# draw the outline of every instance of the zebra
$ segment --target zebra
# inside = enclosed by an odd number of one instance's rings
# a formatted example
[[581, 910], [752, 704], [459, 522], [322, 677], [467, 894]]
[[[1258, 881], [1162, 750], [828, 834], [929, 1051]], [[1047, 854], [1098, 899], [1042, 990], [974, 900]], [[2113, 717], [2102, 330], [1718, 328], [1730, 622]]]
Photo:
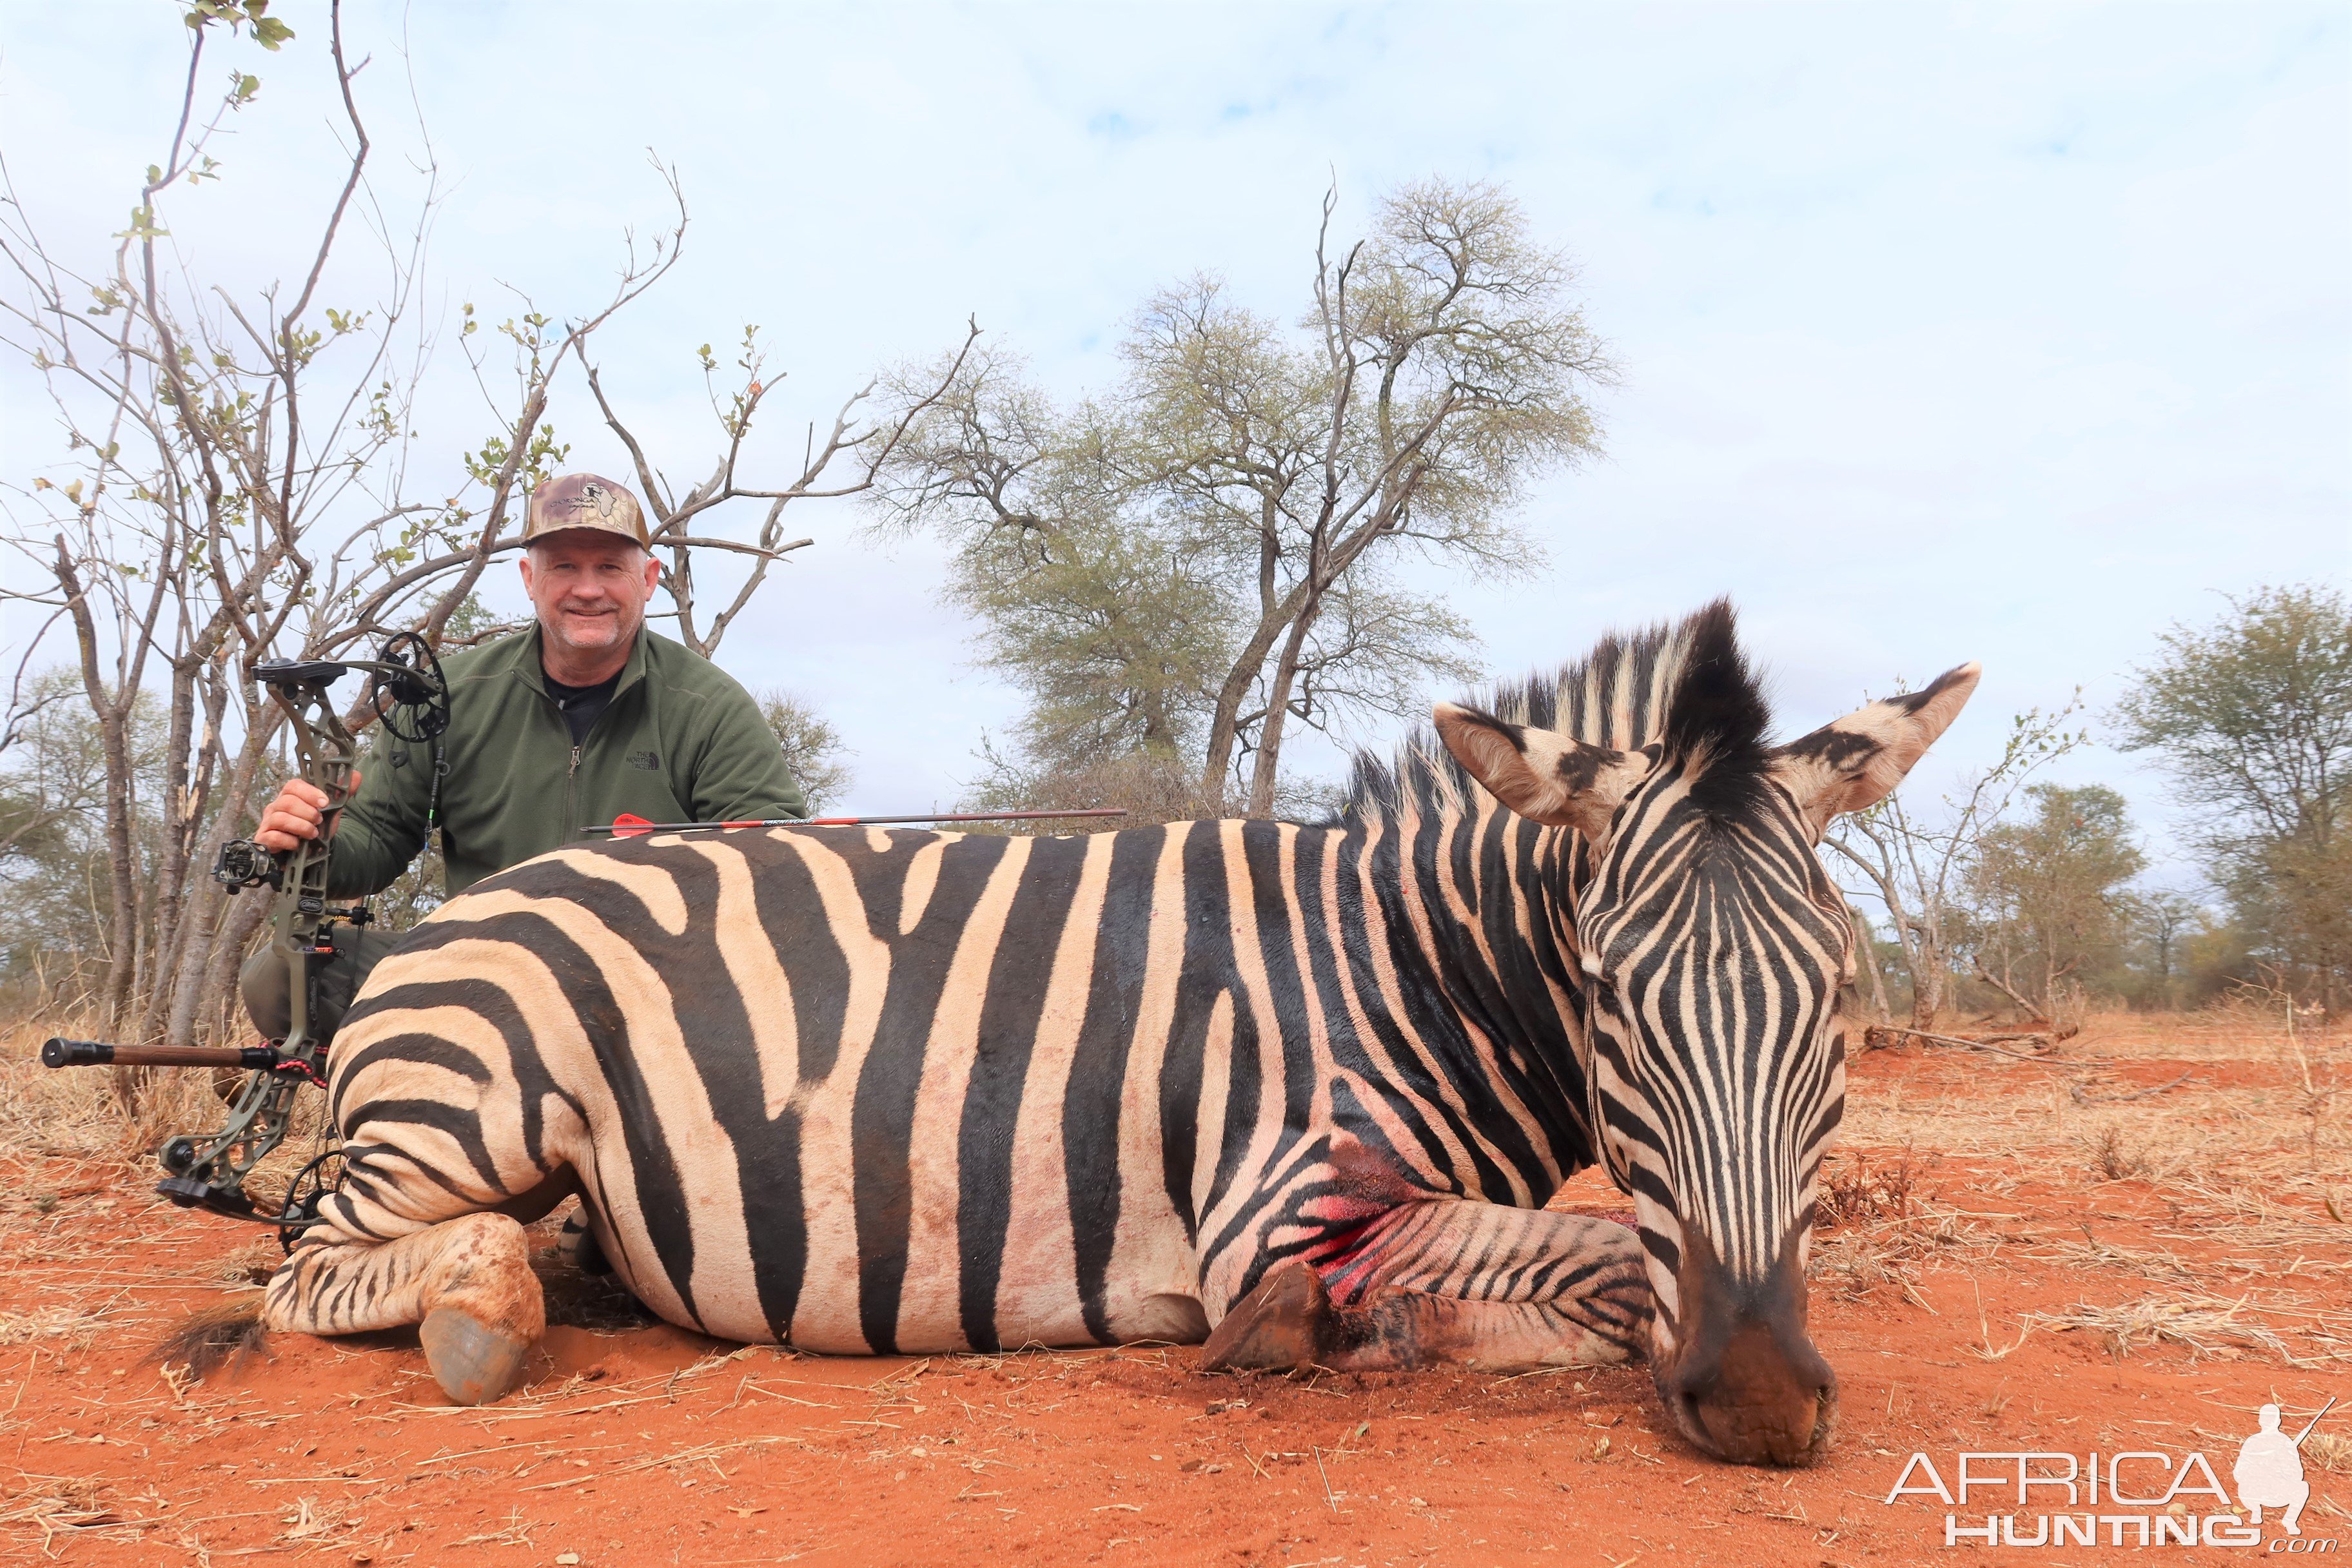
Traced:
[[[522, 1227], [577, 1193], [591, 1249], [659, 1318], [721, 1338], [862, 1355], [1204, 1340], [1204, 1369], [1583, 1366], [1646, 1357], [1675, 1425], [1700, 1450], [1734, 1462], [1803, 1464], [1826, 1448], [1836, 1379], [1806, 1334], [1804, 1271], [1818, 1166], [1839, 1121], [1854, 931], [1814, 852], [1828, 819], [1884, 797], [1957, 714], [1978, 679], [1971, 665], [1777, 748], [1725, 601], [1469, 707], [1445, 703], [1391, 764], [1359, 756], [1347, 805], [1330, 825], [1207, 820], [1058, 838], [814, 827], [666, 835], [556, 851], [485, 880], [441, 907], [368, 980], [337, 1037], [329, 1085], [346, 1173], [267, 1288], [267, 1328], [336, 1335], [418, 1323], [430, 1366], [455, 1402], [494, 1401], [515, 1384], [545, 1318]], [[1597, 1163], [1633, 1203], [1635, 1226], [1542, 1207], [1569, 1174]]]

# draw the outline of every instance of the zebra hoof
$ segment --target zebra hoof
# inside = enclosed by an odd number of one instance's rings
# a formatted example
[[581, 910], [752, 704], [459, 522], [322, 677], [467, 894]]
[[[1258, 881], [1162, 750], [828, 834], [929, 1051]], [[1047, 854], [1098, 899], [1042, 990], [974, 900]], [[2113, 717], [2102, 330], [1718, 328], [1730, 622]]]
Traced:
[[457, 1405], [477, 1405], [495, 1402], [512, 1388], [520, 1377], [530, 1343], [520, 1337], [488, 1327], [468, 1313], [451, 1308], [439, 1308], [427, 1314], [420, 1328], [420, 1338], [431, 1370], [447, 1396]]
[[1222, 1320], [1205, 1343], [1202, 1367], [1208, 1372], [1289, 1369], [1313, 1364], [1328, 1351], [1337, 1325], [1337, 1313], [1321, 1276], [1310, 1267], [1294, 1262], [1280, 1265]]

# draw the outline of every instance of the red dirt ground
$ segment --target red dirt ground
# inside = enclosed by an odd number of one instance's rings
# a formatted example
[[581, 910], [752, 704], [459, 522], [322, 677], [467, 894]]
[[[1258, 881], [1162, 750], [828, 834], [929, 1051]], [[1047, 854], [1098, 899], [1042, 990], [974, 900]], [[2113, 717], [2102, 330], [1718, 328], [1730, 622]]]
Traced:
[[[251, 1231], [146, 1197], [146, 1175], [118, 1163], [17, 1163], [0, 1211], [0, 1552], [78, 1564], [211, 1563], [256, 1558], [351, 1564], [1208, 1563], [1274, 1568], [1377, 1563], [1912, 1563], [1942, 1551], [1945, 1508], [1933, 1498], [1884, 1501], [1909, 1455], [1925, 1450], [1948, 1480], [1955, 1450], [2204, 1450], [2225, 1482], [2254, 1405], [2271, 1397], [2288, 1406], [2290, 1429], [2330, 1394], [2352, 1395], [2352, 1229], [2325, 1213], [2325, 1181], [2252, 1188], [2192, 1160], [2170, 1174], [2108, 1181], [2074, 1144], [2034, 1146], [2032, 1117], [2094, 1116], [2110, 1102], [2147, 1146], [2187, 1116], [2222, 1148], [2277, 1139], [2291, 1086], [2265, 1052], [2224, 1059], [2152, 1039], [2135, 1054], [2060, 1070], [1948, 1054], [1875, 1052], [1853, 1069], [1856, 1137], [1911, 1126], [1950, 1129], [1951, 1153], [1913, 1132], [1911, 1194], [1892, 1139], [1845, 1150], [1837, 1169], [1878, 1171], [1877, 1213], [1824, 1232], [1812, 1304], [1817, 1341], [1843, 1380], [1834, 1454], [1822, 1467], [1790, 1473], [1727, 1468], [1701, 1458], [1671, 1436], [1643, 1370], [1288, 1378], [1203, 1375], [1191, 1348], [939, 1359], [830, 1360], [742, 1349], [631, 1319], [625, 1303], [549, 1261], [552, 1329], [529, 1386], [488, 1409], [451, 1408], [425, 1373], [414, 1332], [358, 1341], [281, 1337], [245, 1365], [188, 1386], [154, 1347], [188, 1313], [222, 1299], [273, 1258]], [[2126, 1340], [2089, 1328], [2023, 1331], [2027, 1314], [2148, 1300], [2239, 1303], [2192, 1343]], [[2352, 1477], [2312, 1468], [2307, 1536], [2352, 1548]], [[2028, 1553], [2041, 1563], [2109, 1561], [2133, 1552], [2105, 1546]], [[1581, 1180], [1561, 1200], [1596, 1211], [1622, 1200]], [[2071, 1080], [2093, 1086], [2092, 1112], [2062, 1106]], [[2231, 1561], [2221, 1548], [2167, 1549], [2173, 1561]], [[2019, 1118], [2019, 1142], [2000, 1149], [2000, 1116]], [[2332, 1158], [2313, 1119], [2313, 1169]]]

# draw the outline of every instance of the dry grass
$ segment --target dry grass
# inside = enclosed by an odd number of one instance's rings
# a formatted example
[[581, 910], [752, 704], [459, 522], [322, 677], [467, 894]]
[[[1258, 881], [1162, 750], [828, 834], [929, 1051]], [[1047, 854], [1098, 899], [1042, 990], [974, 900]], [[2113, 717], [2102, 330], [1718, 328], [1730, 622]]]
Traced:
[[2152, 1296], [2116, 1305], [2081, 1303], [2056, 1313], [2031, 1313], [2022, 1320], [2026, 1326], [2058, 1332], [2084, 1331], [2098, 1336], [2118, 1360], [2128, 1355], [2135, 1345], [2169, 1342], [2208, 1355], [2226, 1346], [2258, 1349], [2294, 1363], [2297, 1360], [2279, 1334], [2243, 1315], [2244, 1302], [2210, 1298]]
[[0, 1312], [0, 1347], [41, 1343], [52, 1349], [87, 1349], [109, 1324], [105, 1315], [77, 1304], [46, 1306], [27, 1312]]
[[0, 1153], [24, 1160], [47, 1156], [105, 1157], [118, 1155], [126, 1148], [126, 1117], [110, 1072], [96, 1069], [50, 1071], [38, 1065], [40, 1042], [53, 1034], [86, 1038], [92, 1026], [88, 1019], [69, 1018], [22, 1023], [0, 1029]]
[[[2290, 1040], [2282, 1016], [2240, 1009], [2176, 1019], [2097, 1018], [2057, 1056], [2033, 1064], [1963, 1053], [1930, 1054], [1918, 1071], [1878, 1078], [1850, 1096], [1845, 1141], [1863, 1149], [1825, 1167], [1811, 1276], [1826, 1289], [1853, 1296], [1891, 1287], [1924, 1308], [1923, 1280], [1938, 1268], [1998, 1268], [2031, 1289], [2084, 1274], [2123, 1288], [2021, 1314], [2017, 1330], [2094, 1337], [2116, 1357], [2164, 1344], [2229, 1361], [2252, 1355], [2309, 1369], [2352, 1362], [2352, 1316], [2338, 1310], [2352, 1267], [2352, 1097], [2334, 1092], [2352, 1064], [2352, 1043], [2302, 1024]], [[2101, 1216], [2110, 1201], [2141, 1230], [2130, 1246], [2116, 1245]], [[2052, 1222], [2082, 1228], [2080, 1237], [2052, 1235]], [[1912, 1149], [1937, 1151], [1922, 1166]], [[1988, 1333], [1985, 1354], [2004, 1355]], [[1871, 1148], [1901, 1150], [1872, 1160]]]
[[1887, 1285], [1916, 1305], [1926, 1306], [1916, 1287], [1920, 1268], [1985, 1253], [1994, 1245], [1990, 1236], [1958, 1212], [1906, 1195], [1900, 1215], [1874, 1224], [1841, 1226], [1818, 1238], [1808, 1267], [1808, 1279], [1848, 1298], [1862, 1297]]
[[545, 1527], [542, 1523], [524, 1520], [520, 1509], [512, 1510], [499, 1531], [475, 1534], [452, 1542], [453, 1546], [488, 1545], [532, 1546], [530, 1531]]
[[[1941, 1052], [1940, 1061], [1966, 1076], [1957, 1089], [1889, 1081], [1877, 1093], [1851, 1097], [1842, 1139], [1851, 1146], [1932, 1149], [1947, 1154], [2065, 1158], [2079, 1170], [2087, 1162], [2101, 1180], [2307, 1188], [2320, 1207], [2332, 1194], [2338, 1211], [2352, 1216], [2352, 1097], [2336, 1087], [2352, 1081], [2352, 1044], [2341, 1027], [2321, 1036], [2303, 1026], [2290, 1041], [2279, 1016], [2225, 1009], [2189, 1016], [2096, 1017], [2059, 1055], [2041, 1063]], [[2141, 1063], [2176, 1062], [2230, 1064], [2236, 1072], [2165, 1073], [2160, 1092], [2124, 1100], [2148, 1083]]]
[[[364, 1518], [354, 1511], [357, 1504], [321, 1501], [305, 1495], [291, 1504], [280, 1521], [279, 1544], [315, 1548], [348, 1543], [350, 1536], [364, 1523]], [[477, 1537], [484, 1541], [504, 1539], [496, 1537]]]
[[2116, 1272], [2156, 1281], [2175, 1282], [2192, 1281], [2201, 1277], [2200, 1270], [2171, 1251], [2151, 1251], [2122, 1247], [2091, 1238], [2079, 1242], [2067, 1240], [2021, 1252], [2021, 1257], [2071, 1271], [2094, 1269]]
[[1862, 1297], [1889, 1284], [1916, 1301], [1914, 1266], [1939, 1249], [1933, 1231], [1921, 1225], [1916, 1201], [1919, 1174], [1909, 1147], [1895, 1158], [1874, 1161], [1865, 1153], [1833, 1155], [1824, 1163], [1816, 1190], [1816, 1240], [1808, 1268], [1808, 1277], [1847, 1297]]
[[128, 1521], [104, 1500], [105, 1482], [78, 1478], [34, 1477], [23, 1477], [24, 1486], [0, 1511], [0, 1526], [29, 1527], [40, 1532], [43, 1555], [56, 1557], [59, 1535], [118, 1527]]
[[[113, 1193], [154, 1177], [153, 1151], [172, 1133], [211, 1131], [222, 1125], [226, 1109], [210, 1071], [203, 1069], [152, 1069], [139, 1091], [135, 1114], [124, 1106], [118, 1070], [99, 1068], [46, 1069], [37, 1060], [41, 1041], [53, 1035], [105, 1038], [106, 1030], [90, 1017], [32, 1020], [0, 1028], [0, 1157], [26, 1166], [29, 1180], [0, 1201], [0, 1215], [21, 1209], [41, 1215], [97, 1192], [85, 1178], [66, 1192], [40, 1178], [44, 1163], [65, 1158], [126, 1166], [124, 1179], [103, 1189]], [[279, 1150], [256, 1173], [255, 1194], [266, 1205], [319, 1145], [325, 1130], [324, 1096], [306, 1091], [296, 1099], [292, 1130]]]
[[192, 1378], [201, 1379], [223, 1365], [236, 1367], [248, 1357], [264, 1352], [266, 1342], [260, 1321], [261, 1298], [257, 1294], [244, 1294], [192, 1314], [166, 1337], [155, 1353], [159, 1364], [183, 1367]]

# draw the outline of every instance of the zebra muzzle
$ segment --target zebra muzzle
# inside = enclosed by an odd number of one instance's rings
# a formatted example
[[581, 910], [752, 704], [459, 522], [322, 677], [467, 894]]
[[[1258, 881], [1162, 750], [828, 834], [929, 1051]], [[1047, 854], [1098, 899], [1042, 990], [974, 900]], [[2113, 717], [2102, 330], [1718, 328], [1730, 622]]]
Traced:
[[1709, 1239], [1696, 1226], [1685, 1225], [1676, 1278], [1679, 1323], [1675, 1347], [1654, 1366], [1659, 1391], [1685, 1438], [1714, 1457], [1737, 1464], [1811, 1465], [1826, 1453], [1835, 1422], [1837, 1378], [1807, 1333], [1806, 1289], [1799, 1256], [1802, 1227], [1793, 1227], [1775, 1263], [1761, 1280], [1739, 1282], [1720, 1261]]

